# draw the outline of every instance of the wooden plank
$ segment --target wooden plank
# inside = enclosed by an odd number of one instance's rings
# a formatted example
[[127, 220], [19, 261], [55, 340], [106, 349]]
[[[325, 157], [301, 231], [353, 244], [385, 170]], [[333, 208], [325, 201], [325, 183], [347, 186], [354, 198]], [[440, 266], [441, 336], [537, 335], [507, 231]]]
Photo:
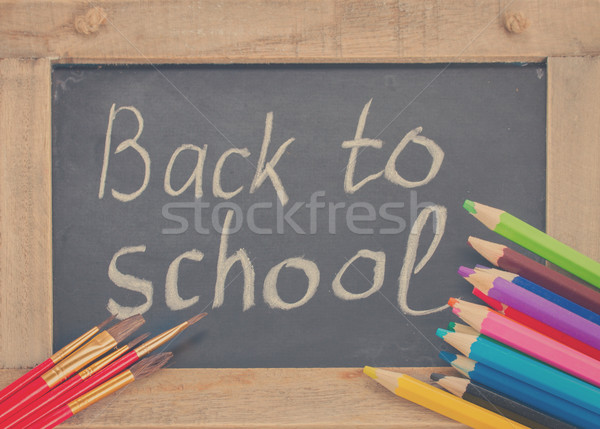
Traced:
[[[122, 392], [106, 399], [68, 421], [64, 427], [84, 427], [88, 429], [182, 427], [188, 428], [279, 427], [345, 428], [360, 427], [384, 428], [397, 427], [424, 428], [456, 428], [465, 426], [395, 396], [362, 373], [361, 369], [353, 368], [285, 368], [281, 369], [167, 369], [126, 387]], [[431, 371], [457, 375], [451, 368], [401, 368], [402, 371], [422, 380], [427, 380]], [[0, 387], [19, 375], [22, 371], [0, 371]]]
[[51, 193], [50, 102], [50, 60], [0, 60], [0, 367], [28, 367], [40, 362], [50, 355], [52, 339]]
[[112, 63], [117, 62], [147, 63], [312, 62], [473, 62], [500, 61], [540, 61], [549, 56], [572, 56], [600, 53], [600, 27], [597, 22], [600, 11], [600, 2], [593, 0], [566, 0], [541, 3], [535, 0], [424, 0], [382, 0], [366, 2], [362, 0], [195, 0], [191, 1], [137, 0], [103, 0], [92, 2], [85, 0], [0, 0], [0, 57], [50, 57], [62, 62]]
[[586, 58], [549, 58], [548, 63], [547, 159], [547, 231], [553, 236], [589, 256], [600, 261], [600, 218], [598, 211], [600, 203], [600, 127], [598, 101], [600, 97], [600, 57], [588, 57]]

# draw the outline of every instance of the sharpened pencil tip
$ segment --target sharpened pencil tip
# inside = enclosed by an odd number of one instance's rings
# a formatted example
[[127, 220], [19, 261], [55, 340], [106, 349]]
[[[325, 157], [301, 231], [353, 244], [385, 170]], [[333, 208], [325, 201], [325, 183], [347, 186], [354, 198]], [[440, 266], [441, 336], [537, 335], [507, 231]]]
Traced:
[[441, 337], [439, 338], [443, 338], [451, 331], [445, 330], [447, 329], [438, 328], [436, 331], [436, 336]]
[[473, 201], [466, 199], [463, 204], [463, 208], [467, 211], [472, 214], [476, 214], [477, 212], [475, 208], [475, 204]]
[[440, 351], [439, 353], [439, 357], [443, 360], [449, 363], [452, 363], [457, 357], [458, 356], [454, 354], [449, 352], [444, 351]]
[[460, 266], [458, 270], [458, 274], [463, 277], [466, 278], [475, 273], [475, 270], [472, 269], [468, 267], [462, 266]]
[[430, 379], [437, 382], [437, 381], [442, 380], [440, 379], [447, 377], [443, 374], [437, 373], [431, 373], [430, 375]]
[[376, 370], [375, 368], [369, 366], [365, 366], [363, 369], [363, 373], [373, 379], [377, 379]]
[[448, 325], [448, 330], [452, 332], [456, 331], [455, 330], [456, 324], [456, 322], [449, 322]]
[[450, 299], [449, 297], [448, 304], [449, 306], [453, 307], [458, 303], [458, 299], [451, 297]]

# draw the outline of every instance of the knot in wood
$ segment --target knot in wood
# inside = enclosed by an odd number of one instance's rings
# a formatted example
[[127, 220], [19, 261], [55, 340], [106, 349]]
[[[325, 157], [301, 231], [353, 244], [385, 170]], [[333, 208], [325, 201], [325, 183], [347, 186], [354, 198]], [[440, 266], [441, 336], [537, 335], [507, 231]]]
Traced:
[[518, 34], [523, 32], [529, 27], [530, 23], [529, 19], [521, 12], [511, 12], [504, 15], [504, 25], [506, 30], [510, 33]]
[[87, 11], [84, 15], [75, 16], [74, 25], [76, 31], [81, 34], [88, 35], [94, 33], [98, 31], [100, 26], [106, 22], [106, 15], [105, 11], [101, 8], [97, 7], [93, 7]]

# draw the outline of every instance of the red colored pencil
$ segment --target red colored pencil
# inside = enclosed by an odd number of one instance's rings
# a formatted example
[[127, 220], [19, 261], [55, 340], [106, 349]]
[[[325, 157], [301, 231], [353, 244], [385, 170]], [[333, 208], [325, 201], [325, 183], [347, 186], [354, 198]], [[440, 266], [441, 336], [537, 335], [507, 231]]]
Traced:
[[172, 352], [166, 352], [144, 359], [127, 370], [122, 372], [96, 388], [72, 401], [60, 407], [28, 427], [30, 428], [45, 429], [52, 428], [97, 402], [122, 388], [140, 378], [151, 374], [158, 370], [168, 362], [172, 355]]
[[570, 336], [532, 317], [504, 304], [497, 300], [486, 295], [476, 288], [473, 288], [473, 294], [484, 301], [495, 310], [514, 320], [558, 341], [595, 359], [600, 360], [600, 350], [597, 349]]
[[65, 346], [55, 353], [49, 358], [35, 367], [0, 391], [0, 407], [6, 399], [38, 377], [49, 370], [62, 360], [73, 352], [95, 335], [104, 327], [114, 319], [114, 316], [110, 316], [107, 320], [92, 328]]
[[133, 364], [162, 345], [173, 339], [188, 327], [192, 325], [204, 317], [207, 313], [202, 313], [175, 327], [155, 337], [132, 350], [100, 371], [81, 383], [57, 397], [20, 422], [21, 427], [27, 427], [40, 419], [47, 414], [102, 384], [126, 369]]
[[468, 324], [483, 334], [520, 351], [589, 383], [600, 387], [600, 362], [591, 357], [569, 347], [528, 327], [486, 307], [453, 298], [450, 298], [448, 304], [453, 307], [453, 312]]
[[21, 427], [26, 427], [26, 424], [18, 424], [30, 416], [36, 416], [39, 410], [56, 398], [78, 385], [114, 361], [148, 337], [147, 333], [136, 338], [126, 345], [125, 345], [94, 363], [57, 386], [43, 396], [28, 404], [17, 412], [2, 422], [2, 429], [7, 429], [17, 427], [17, 425]]
[[141, 314], [124, 320], [97, 335], [90, 341], [57, 364], [51, 369], [32, 381], [10, 397], [5, 400], [0, 407], [0, 423], [36, 399], [49, 391], [77, 371], [104, 354], [126, 338], [145, 322]]
[[470, 236], [467, 243], [492, 264], [502, 269], [519, 275], [598, 314], [600, 314], [600, 293], [596, 290], [590, 288], [519, 253], [503, 245], [491, 242]]

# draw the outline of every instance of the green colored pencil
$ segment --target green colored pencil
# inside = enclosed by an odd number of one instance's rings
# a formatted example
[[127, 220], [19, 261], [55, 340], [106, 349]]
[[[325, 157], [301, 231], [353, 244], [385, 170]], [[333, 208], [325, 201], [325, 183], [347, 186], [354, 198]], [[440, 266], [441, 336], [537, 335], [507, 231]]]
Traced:
[[491, 230], [514, 242], [595, 286], [600, 288], [600, 263], [580, 253], [563, 243], [551, 237], [545, 233], [504, 211], [465, 199], [463, 207], [478, 220]]

